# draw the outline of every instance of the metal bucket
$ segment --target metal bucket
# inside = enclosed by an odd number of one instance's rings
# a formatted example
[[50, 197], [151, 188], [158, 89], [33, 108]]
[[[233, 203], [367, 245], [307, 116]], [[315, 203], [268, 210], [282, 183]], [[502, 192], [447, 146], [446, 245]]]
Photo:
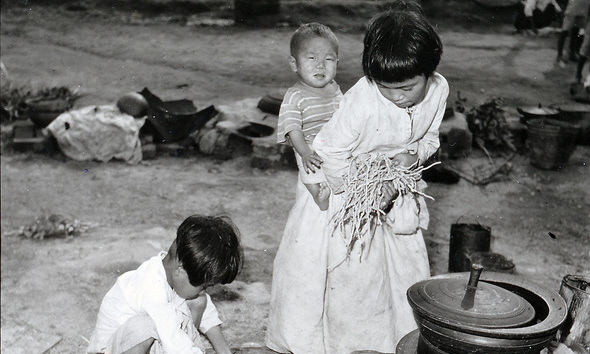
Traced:
[[491, 228], [480, 224], [456, 223], [451, 225], [450, 235], [449, 256], [449, 272], [463, 272], [471, 270], [471, 263], [469, 257], [472, 252], [486, 252], [490, 251], [491, 235]]
[[527, 146], [529, 150], [530, 163], [534, 166], [543, 169], [551, 170], [560, 169], [566, 164], [576, 147], [576, 142], [581, 126], [570, 123], [549, 119], [534, 119], [527, 121], [528, 138], [527, 136]]
[[568, 315], [566, 320], [558, 335], [559, 341], [564, 344], [570, 349], [577, 353], [590, 353], [590, 279], [577, 275], [567, 275], [562, 279], [561, 287], [559, 292], [566, 302], [568, 309]]

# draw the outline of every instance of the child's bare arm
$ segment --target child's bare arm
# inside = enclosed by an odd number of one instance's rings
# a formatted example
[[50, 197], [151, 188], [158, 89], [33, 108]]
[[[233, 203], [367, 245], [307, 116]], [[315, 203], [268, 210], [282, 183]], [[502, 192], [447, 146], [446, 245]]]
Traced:
[[224, 337], [220, 326], [218, 325], [208, 330], [205, 334], [210, 342], [214, 349], [217, 354], [232, 354], [230, 347]]
[[306, 173], [315, 172], [315, 169], [320, 167], [322, 160], [313, 149], [311, 149], [305, 140], [303, 133], [300, 131], [292, 131], [286, 134], [297, 153], [302, 157], [303, 163], [304, 168]]
[[[210, 329], [205, 334], [209, 340], [217, 354], [224, 353], [231, 354], [230, 348], [222, 334], [220, 326], [215, 326]], [[191, 300], [187, 300], [187, 304], [191, 310], [191, 314], [195, 327], [199, 328], [204, 312], [207, 306], [207, 297], [203, 295]]]
[[207, 305], [207, 300], [206, 296], [199, 296], [196, 298], [191, 300], [187, 300], [187, 304], [191, 312], [192, 320], [195, 326], [198, 328], [201, 322], [201, 320]]

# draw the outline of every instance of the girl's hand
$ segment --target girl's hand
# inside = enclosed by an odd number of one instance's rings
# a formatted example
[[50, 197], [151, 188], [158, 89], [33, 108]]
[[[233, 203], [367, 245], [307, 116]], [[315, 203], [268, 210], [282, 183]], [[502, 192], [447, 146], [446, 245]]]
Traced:
[[403, 167], [409, 167], [415, 164], [418, 160], [418, 156], [417, 154], [407, 153], [400, 153], [396, 155], [392, 158], [393, 162]]
[[381, 191], [382, 199], [380, 203], [379, 208], [382, 210], [386, 210], [393, 201], [398, 197], [399, 193], [394, 187], [392, 182], [384, 182], [381, 188]]
[[315, 151], [311, 150], [311, 153], [310, 153], [306, 155], [302, 155], [302, 160], [304, 168], [306, 173], [311, 173], [315, 172], [316, 168], [320, 168], [323, 161]]

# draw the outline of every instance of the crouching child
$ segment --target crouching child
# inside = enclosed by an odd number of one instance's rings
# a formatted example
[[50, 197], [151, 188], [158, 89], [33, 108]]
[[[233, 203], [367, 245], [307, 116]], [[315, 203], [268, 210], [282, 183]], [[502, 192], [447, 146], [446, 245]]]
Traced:
[[243, 253], [239, 239], [239, 232], [227, 217], [193, 215], [184, 220], [178, 229], [176, 237], [167, 252], [163, 251], [140, 265], [138, 269], [124, 273], [107, 293], [102, 301], [87, 353], [123, 354], [135, 353], [202, 354], [204, 349], [199, 333], [205, 335], [217, 353], [231, 353], [220, 327], [221, 323], [216, 309], [205, 289], [216, 284], [227, 284], [235, 279], [242, 267]]

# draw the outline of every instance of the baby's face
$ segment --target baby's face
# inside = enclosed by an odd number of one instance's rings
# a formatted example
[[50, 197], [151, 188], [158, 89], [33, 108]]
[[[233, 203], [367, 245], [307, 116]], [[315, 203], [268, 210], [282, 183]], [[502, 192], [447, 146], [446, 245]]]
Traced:
[[427, 86], [427, 77], [420, 75], [402, 82], [393, 83], [375, 82], [381, 94], [390, 101], [400, 108], [407, 108], [416, 105], [422, 101], [426, 92]]
[[334, 80], [337, 70], [338, 58], [336, 49], [330, 41], [321, 37], [314, 37], [304, 41], [295, 57], [291, 57], [291, 67], [298, 75], [301, 81], [310, 86], [316, 88], [323, 88]]

